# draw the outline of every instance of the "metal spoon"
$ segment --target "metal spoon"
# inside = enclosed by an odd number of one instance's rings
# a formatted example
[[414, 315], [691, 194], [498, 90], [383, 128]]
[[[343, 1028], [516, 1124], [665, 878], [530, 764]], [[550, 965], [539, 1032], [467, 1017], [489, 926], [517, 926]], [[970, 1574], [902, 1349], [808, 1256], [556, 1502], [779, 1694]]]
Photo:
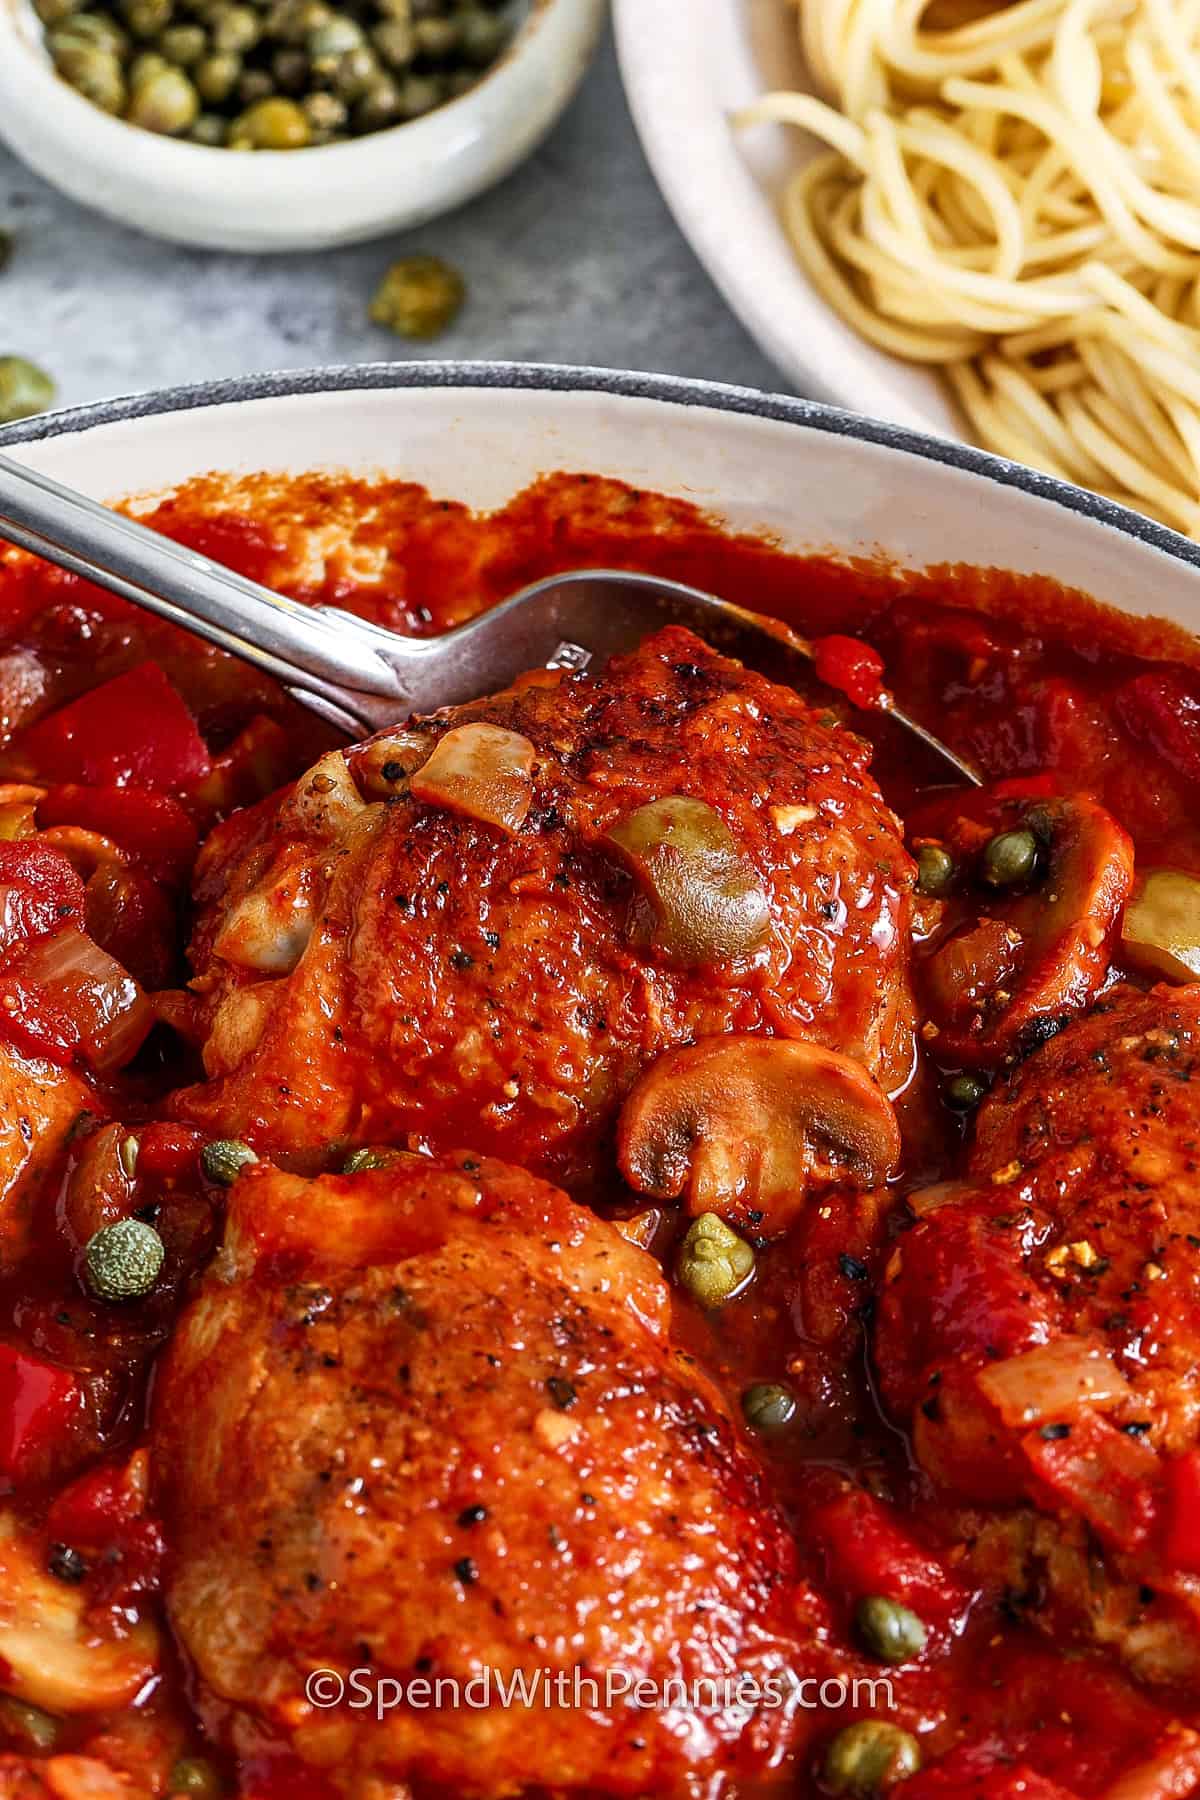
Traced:
[[[787, 627], [680, 583], [625, 571], [580, 570], [535, 583], [467, 623], [432, 639], [404, 638], [334, 607], [300, 605], [20, 464], [0, 455], [0, 536], [207, 639], [278, 679], [295, 697], [352, 737], [370, 733], [409, 715], [479, 698], [538, 666], [584, 669], [631, 648], [662, 624], [677, 623], [774, 680], [801, 687], [812, 680], [812, 647]], [[979, 786], [981, 777], [971, 765], [901, 709], [891, 704], [887, 715], [964, 780]]]

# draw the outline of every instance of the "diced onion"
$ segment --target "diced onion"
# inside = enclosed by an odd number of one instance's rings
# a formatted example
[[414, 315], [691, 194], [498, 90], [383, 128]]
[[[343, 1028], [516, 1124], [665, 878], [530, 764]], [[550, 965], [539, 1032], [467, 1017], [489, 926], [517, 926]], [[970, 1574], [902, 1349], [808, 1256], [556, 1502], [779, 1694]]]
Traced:
[[83, 1052], [96, 1072], [107, 1073], [123, 1067], [136, 1054], [155, 1020], [149, 1000], [135, 979], [86, 934], [70, 926], [31, 946], [21, 961], [22, 978], [45, 986], [71, 1013], [80, 1028]]
[[996, 1407], [1007, 1427], [1035, 1426], [1045, 1420], [1068, 1421], [1088, 1407], [1105, 1411], [1128, 1397], [1133, 1391], [1107, 1351], [1084, 1338], [1064, 1336], [988, 1367], [978, 1378], [980, 1387]]
[[514, 834], [521, 830], [533, 799], [532, 775], [537, 752], [531, 741], [520, 734], [483, 722], [475, 722], [446, 731], [410, 782], [410, 794], [419, 802], [443, 807]]

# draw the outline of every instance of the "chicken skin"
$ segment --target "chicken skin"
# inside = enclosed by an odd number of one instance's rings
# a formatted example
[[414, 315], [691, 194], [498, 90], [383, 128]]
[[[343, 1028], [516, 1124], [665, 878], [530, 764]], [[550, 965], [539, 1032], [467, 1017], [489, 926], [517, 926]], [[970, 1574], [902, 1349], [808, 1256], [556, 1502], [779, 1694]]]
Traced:
[[370, 1142], [447, 1149], [467, 1142], [584, 1194], [613, 1166], [612, 1131], [621, 1100], [649, 1063], [676, 1046], [730, 1032], [810, 1038], [851, 1055], [889, 1092], [905, 1084], [914, 1064], [913, 1010], [905, 974], [914, 871], [893, 816], [867, 773], [868, 747], [800, 697], [719, 656], [685, 630], [668, 628], [594, 677], [541, 673], [492, 698], [422, 720], [325, 759], [291, 790], [212, 834], [199, 862], [194, 958], [207, 1082], [182, 1094], [177, 1112], [208, 1129], [293, 1155]]
[[981, 1108], [965, 1182], [912, 1197], [919, 1222], [900, 1242], [880, 1306], [875, 1348], [885, 1397], [911, 1427], [921, 1464], [946, 1493], [977, 1503], [1030, 1503], [1034, 1509], [970, 1528], [979, 1565], [1015, 1593], [1040, 1594], [1044, 1623], [1115, 1644], [1143, 1678], [1172, 1681], [1200, 1677], [1200, 1596], [1195, 1548], [1181, 1546], [1200, 1431], [1200, 1183], [1200, 985], [1146, 992], [1118, 986], [1026, 1062]]
[[[436, 1160], [402, 1153], [382, 1170], [310, 1181], [258, 1165], [234, 1189], [225, 1246], [173, 1340], [158, 1387], [153, 1458], [158, 1497], [175, 1527], [168, 1610], [205, 1699], [246, 1737], [268, 1731], [308, 1762], [332, 1769], [348, 1794], [368, 1791], [372, 1772], [469, 1796], [502, 1796], [528, 1789], [632, 1795], [714, 1792], [713, 1776], [768, 1768], [787, 1745], [792, 1707], [635, 1706], [628, 1684], [742, 1677], [785, 1684], [818, 1605], [795, 1580], [792, 1541], [706, 1376], [669, 1342], [669, 1291], [653, 1259], [558, 1191], [508, 1166], [458, 1153]], [[393, 1683], [470, 1679], [490, 1671], [493, 1683], [526, 1672], [530, 1703], [399, 1704]], [[348, 1683], [345, 1703], [321, 1708], [304, 1695], [308, 1673], [322, 1668]], [[566, 1700], [536, 1687], [541, 1670], [567, 1681]]]

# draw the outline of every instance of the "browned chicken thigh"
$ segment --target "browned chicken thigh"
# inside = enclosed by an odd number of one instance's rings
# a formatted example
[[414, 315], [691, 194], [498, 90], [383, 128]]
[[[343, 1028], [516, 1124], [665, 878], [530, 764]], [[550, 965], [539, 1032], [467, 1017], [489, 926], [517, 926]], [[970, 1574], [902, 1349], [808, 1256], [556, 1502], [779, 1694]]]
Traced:
[[826, 715], [672, 627], [594, 677], [531, 676], [510, 691], [331, 754], [289, 791], [213, 833], [200, 858], [194, 955], [208, 1082], [184, 1093], [177, 1108], [188, 1119], [267, 1148], [309, 1153], [346, 1143], [471, 1144], [584, 1191], [614, 1166], [611, 1139], [618, 1107], [638, 1075], [671, 1048], [729, 1032], [810, 1039], [848, 1054], [889, 1092], [905, 1084], [915, 1056], [906, 967], [913, 870], [896, 822], [867, 773], [868, 747]]
[[[692, 1775], [763, 1771], [784, 1751], [793, 1715], [786, 1675], [817, 1628], [817, 1605], [795, 1579], [792, 1542], [706, 1376], [669, 1341], [669, 1291], [652, 1259], [557, 1191], [513, 1168], [459, 1154], [437, 1160], [405, 1155], [375, 1172], [307, 1181], [260, 1165], [235, 1187], [225, 1247], [175, 1336], [159, 1383], [153, 1457], [158, 1495], [175, 1529], [168, 1611], [209, 1704], [227, 1704], [242, 1742], [264, 1729], [310, 1762], [336, 1770], [348, 1793], [372, 1770], [478, 1797], [531, 1789], [629, 1795], [690, 1793]], [[778, 1684], [776, 1704], [693, 1712], [685, 1702], [635, 1705], [631, 1684], [729, 1678]], [[487, 1671], [504, 1682], [523, 1670], [534, 1692], [530, 1704], [470, 1704], [375, 1706], [413, 1680], [470, 1679]], [[347, 1685], [345, 1704], [324, 1709], [305, 1694], [309, 1673], [322, 1668]], [[541, 1670], [567, 1681], [566, 1698], [536, 1688]]]

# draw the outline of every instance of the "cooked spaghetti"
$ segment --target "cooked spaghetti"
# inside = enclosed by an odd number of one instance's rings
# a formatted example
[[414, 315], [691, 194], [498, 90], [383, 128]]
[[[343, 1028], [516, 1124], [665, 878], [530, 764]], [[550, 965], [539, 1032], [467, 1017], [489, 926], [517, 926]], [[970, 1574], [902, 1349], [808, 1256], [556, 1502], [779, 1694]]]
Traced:
[[737, 121], [796, 124], [830, 146], [790, 179], [783, 214], [797, 254], [815, 287], [863, 336], [891, 354], [943, 368], [978, 439], [989, 448], [1119, 499], [1197, 538], [1200, 524], [1200, 0], [1021, 0], [942, 29], [929, 20], [928, 0], [802, 0], [801, 29], [809, 69], [834, 104], [795, 91], [768, 94]]

